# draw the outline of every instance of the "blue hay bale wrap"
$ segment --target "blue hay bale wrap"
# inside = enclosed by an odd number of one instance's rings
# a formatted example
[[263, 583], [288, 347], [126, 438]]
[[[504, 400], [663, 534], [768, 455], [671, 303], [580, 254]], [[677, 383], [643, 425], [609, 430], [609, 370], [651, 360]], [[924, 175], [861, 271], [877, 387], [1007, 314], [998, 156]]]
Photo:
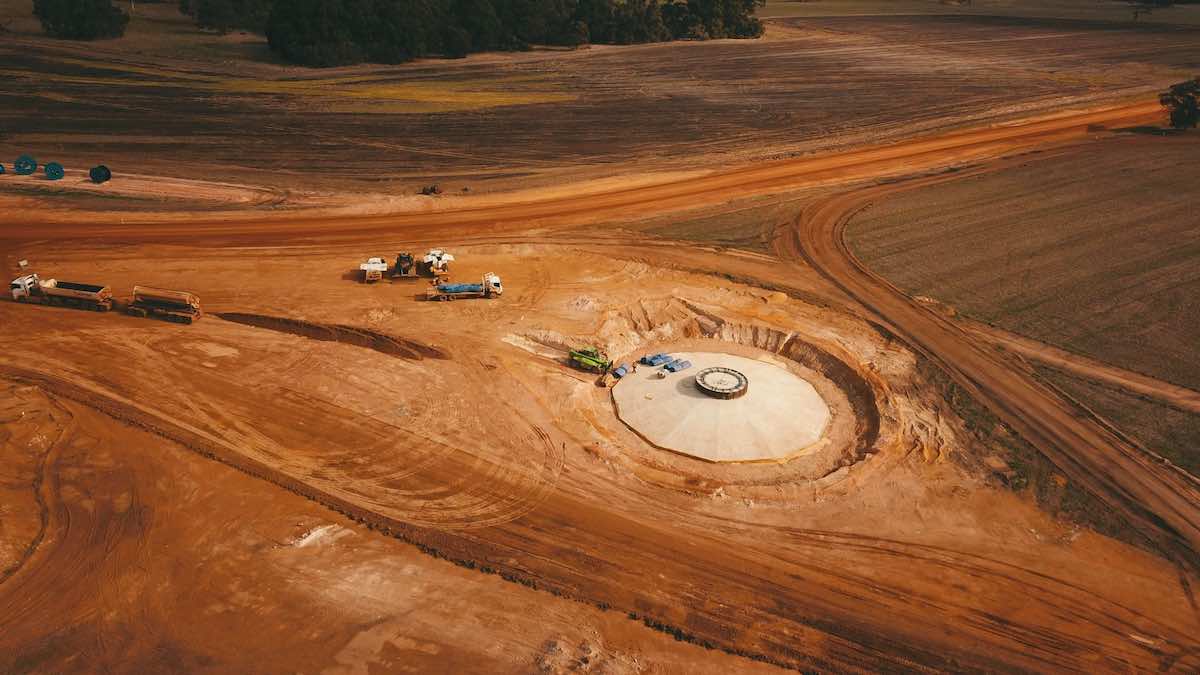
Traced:
[[35, 159], [28, 155], [23, 155], [18, 158], [14, 164], [14, 172], [19, 175], [32, 175], [36, 170], [38, 165]]
[[59, 162], [49, 162], [44, 167], [44, 172], [47, 179], [54, 181], [62, 179], [65, 175], [65, 169]]
[[110, 180], [112, 176], [111, 172], [107, 166], [103, 165], [99, 165], [89, 170], [89, 176], [93, 183], [104, 183]]

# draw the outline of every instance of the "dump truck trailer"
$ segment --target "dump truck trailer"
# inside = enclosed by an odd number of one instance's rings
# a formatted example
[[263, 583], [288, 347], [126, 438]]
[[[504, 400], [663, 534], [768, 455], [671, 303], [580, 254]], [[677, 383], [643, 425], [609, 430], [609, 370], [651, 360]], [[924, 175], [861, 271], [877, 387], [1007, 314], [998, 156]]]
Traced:
[[503, 288], [500, 278], [493, 273], [488, 273], [483, 276], [481, 283], [477, 284], [463, 283], [451, 283], [439, 282], [431, 284], [426, 296], [428, 300], [440, 300], [445, 301], [469, 298], [493, 298], [503, 294]]
[[135, 285], [133, 299], [126, 309], [128, 314], [139, 317], [156, 317], [177, 323], [190, 324], [203, 316], [199, 298], [195, 295], [188, 292], [139, 286]]
[[96, 311], [110, 311], [113, 305], [111, 289], [107, 286], [65, 281], [59, 281], [55, 279], [43, 280], [35, 273], [14, 279], [10, 284], [10, 291], [14, 301], [81, 308]]

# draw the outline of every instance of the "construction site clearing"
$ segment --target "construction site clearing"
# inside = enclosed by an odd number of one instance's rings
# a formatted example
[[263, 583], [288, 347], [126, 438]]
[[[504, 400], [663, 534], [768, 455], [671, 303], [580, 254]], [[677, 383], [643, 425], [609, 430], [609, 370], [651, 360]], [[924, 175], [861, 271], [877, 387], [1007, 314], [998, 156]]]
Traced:
[[[112, 288], [189, 286], [211, 318], [179, 331], [64, 309], [0, 303], [0, 333], [11, 345], [0, 361], [4, 378], [45, 389], [91, 433], [119, 440], [132, 454], [170, 446], [172, 462], [202, 471], [212, 458], [332, 509], [310, 518], [261, 524], [283, 542], [341, 520], [340, 512], [453, 560], [479, 560], [515, 579], [634, 612], [642, 610], [715, 639], [737, 633], [736, 648], [778, 656], [764, 634], [735, 627], [769, 620], [792, 632], [803, 624], [773, 608], [808, 606], [829, 587], [868, 595], [874, 631], [928, 634], [933, 621], [913, 598], [955, 598], [989, 613], [1020, 596], [1022, 629], [1048, 632], [1061, 642], [1097, 643], [1136, 664], [1147, 650], [1123, 636], [1151, 632], [1137, 616], [1155, 616], [1153, 632], [1180, 646], [1191, 639], [1173, 629], [1191, 615], [1171, 565], [1115, 540], [1057, 521], [1017, 494], [985, 487], [1004, 471], [974, 458], [1004, 459], [981, 448], [916, 355], [857, 316], [828, 305], [829, 294], [792, 266], [763, 256], [697, 247], [678, 249], [524, 236], [506, 241], [489, 232], [485, 243], [446, 238], [458, 255], [452, 276], [472, 280], [501, 269], [506, 280], [503, 302], [426, 303], [392, 284], [365, 285], [339, 274], [362, 243], [306, 244], [284, 256], [262, 256], [258, 247], [173, 247], [169, 257], [154, 243], [136, 245], [24, 243], [14, 252], [73, 279], [105, 279]], [[287, 561], [252, 546], [220, 549], [262, 578], [305, 579], [291, 605], [268, 596], [230, 612], [281, 612], [293, 624], [330, 603], [377, 616], [382, 606], [362, 593], [378, 582], [336, 583], [353, 566], [357, 579], [388, 578], [396, 551], [365, 554], [366, 528], [353, 537], [315, 543]], [[722, 409], [706, 429], [722, 442], [799, 421], [796, 400], [810, 400], [813, 412], [799, 428], [775, 434], [780, 444], [771, 461], [735, 461], [736, 442], [708, 452], [649, 437], [655, 430], [623, 419], [644, 407], [652, 424], [680, 429], [676, 405], [755, 406], [745, 428], [731, 430]], [[873, 541], [902, 541], [903, 561], [932, 546], [947, 563], [914, 575], [913, 564], [882, 565], [858, 544], [809, 546], [796, 528], [833, 531], [868, 526]], [[744, 396], [726, 400], [695, 392], [695, 377], [710, 367], [728, 368], [748, 378]], [[104, 529], [117, 551], [142, 540], [170, 541], [188, 508], [147, 522], [148, 531]], [[570, 354], [583, 344], [611, 368], [647, 360], [611, 387], [595, 386], [603, 374], [572, 367]], [[104, 558], [72, 574], [81, 586], [143, 573]], [[740, 600], [737, 614], [687, 599], [701, 572], [704, 586]], [[959, 638], [1007, 651], [1010, 634], [963, 624]], [[199, 635], [220, 630], [228, 618], [218, 613], [169, 621]], [[204, 587], [243, 583], [222, 568], [187, 572]], [[1117, 562], [1084, 568], [1068, 582], [1054, 570], [1079, 556]], [[130, 489], [148, 500], [160, 476], [133, 470]], [[116, 506], [72, 510], [72, 533]], [[176, 639], [236, 664], [240, 656], [177, 633]], [[797, 563], [822, 569], [777, 585], [768, 580]], [[1105, 621], [1062, 624], [1057, 618], [1064, 605]], [[76, 600], [52, 594], [38, 611], [57, 616]], [[493, 601], [460, 597], [449, 606], [471, 616]], [[317, 651], [360, 632], [345, 626], [316, 641]], [[9, 432], [40, 434], [30, 424], [58, 424], [48, 418], [25, 416]], [[232, 510], [235, 498], [205, 487], [199, 494]], [[875, 561], [869, 585], [855, 579], [864, 555]], [[100, 428], [88, 409], [104, 410], [122, 422]], [[512, 584], [513, 593], [555, 603], [553, 596]], [[758, 284], [731, 282], [723, 274], [735, 271], [762, 279]], [[590, 535], [563, 539], [563, 519]], [[0, 648], [28, 640], [8, 629]], [[413, 245], [381, 240], [372, 245], [412, 251]], [[1138, 584], [1111, 584], [1117, 573], [1134, 575]], [[656, 378], [675, 362], [691, 362], [691, 367]], [[559, 564], [574, 557], [622, 563]], [[620, 400], [640, 387], [653, 396]], [[41, 368], [44, 354], [55, 354], [54, 368]], [[1032, 584], [1047, 590], [1033, 596], [1019, 590]], [[148, 609], [165, 620], [177, 609]], [[0, 593], [25, 593], [19, 581]], [[758, 410], [758, 396], [779, 400]], [[1106, 589], [1097, 597], [1073, 589]], [[272, 641], [293, 642], [269, 629]]]
[[[162, 18], [156, 56], [126, 39], [73, 45], [26, 32], [0, 39], [13, 104], [1, 112], [12, 154], [32, 152], [62, 161], [49, 175], [4, 175], [0, 205], [23, 215], [26, 227], [0, 228], [0, 263], [14, 280], [14, 302], [0, 302], [0, 673], [1199, 672], [1200, 485], [1192, 473], [1058, 386], [1041, 371], [1070, 368], [1080, 378], [1101, 371], [1050, 338], [968, 321], [962, 303], [908, 290], [894, 271], [938, 271], [972, 301], [1045, 273], [1047, 295], [1095, 282], [1054, 270], [1087, 268], [1110, 240], [1068, 222], [1105, 218], [1127, 231], [1112, 314], [1145, 304], [1154, 321], [1110, 325], [1147, 346], [1182, 327], [1192, 269], [1187, 247], [1191, 138], [1139, 132], [1162, 126], [1161, 88], [1193, 72], [1197, 29], [1021, 17], [866, 17], [778, 22], [760, 39], [486, 55], [324, 72], [319, 77], [244, 56], [266, 53], [265, 39], [210, 34], [197, 61], [166, 55], [183, 36], [174, 4], [135, 3]], [[1090, 354], [1103, 368], [1104, 389], [1197, 405], [1188, 384]], [[872, 263], [852, 249], [846, 228], [887, 215]], [[413, 101], [433, 92], [476, 106], [444, 113], [420, 113]], [[479, 82], [496, 82], [526, 98], [480, 108]], [[931, 238], [967, 242], [981, 254], [922, 253]], [[109, 181], [88, 181], [85, 170], [101, 161], [120, 169]], [[192, 323], [184, 327], [78, 310], [115, 311]], [[1042, 221], [1053, 197], [1071, 197], [1059, 220]], [[1173, 304], [1152, 305], [1149, 291], [1171, 285]], [[787, 11], [821, 11], [834, 3], [788, 3]], [[444, 194], [415, 194], [420, 185], [445, 185]]]

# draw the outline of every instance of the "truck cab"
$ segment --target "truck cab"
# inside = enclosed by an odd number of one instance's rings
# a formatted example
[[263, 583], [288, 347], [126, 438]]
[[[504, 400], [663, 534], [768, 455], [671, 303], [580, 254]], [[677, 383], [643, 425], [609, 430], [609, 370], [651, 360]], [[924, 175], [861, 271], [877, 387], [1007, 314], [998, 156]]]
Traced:
[[13, 301], [21, 301], [25, 298], [37, 294], [40, 289], [41, 283], [40, 279], [37, 274], [29, 274], [14, 279], [10, 284], [10, 290]]
[[388, 264], [383, 257], [371, 257], [364, 263], [359, 266], [362, 273], [362, 282], [369, 283], [381, 280], [384, 272], [388, 269]]
[[500, 276], [490, 273], [485, 275], [484, 282], [488, 295], [493, 295], [497, 296], [503, 294], [503, 288]]

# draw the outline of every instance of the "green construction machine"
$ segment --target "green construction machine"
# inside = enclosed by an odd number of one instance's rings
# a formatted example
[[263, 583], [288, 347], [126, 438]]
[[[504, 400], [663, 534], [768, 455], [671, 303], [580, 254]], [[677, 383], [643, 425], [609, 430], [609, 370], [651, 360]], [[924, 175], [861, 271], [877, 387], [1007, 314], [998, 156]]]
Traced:
[[570, 362], [573, 366], [582, 370], [599, 373], [606, 373], [610, 369], [612, 364], [607, 355], [595, 347], [589, 346], [570, 350], [569, 355]]

